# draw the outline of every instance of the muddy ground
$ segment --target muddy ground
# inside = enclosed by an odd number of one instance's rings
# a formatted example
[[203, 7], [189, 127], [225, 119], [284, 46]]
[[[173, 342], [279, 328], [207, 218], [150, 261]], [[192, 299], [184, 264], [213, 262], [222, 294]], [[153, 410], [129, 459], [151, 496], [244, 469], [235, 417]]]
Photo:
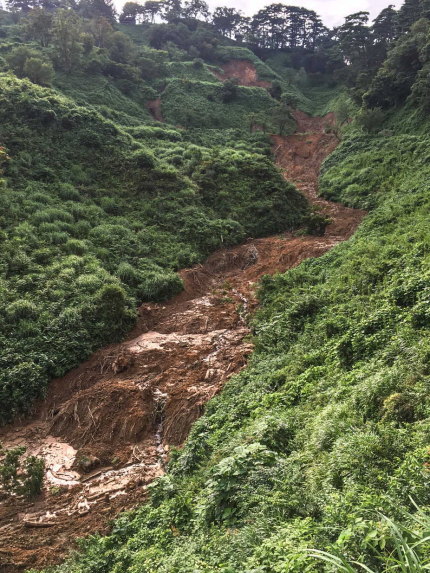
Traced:
[[[73, 546], [73, 540], [91, 533], [106, 531], [112, 519], [122, 511], [136, 506], [145, 499], [147, 485], [162, 472], [171, 447], [183, 444], [194, 421], [200, 416], [207, 401], [220, 391], [227, 380], [244, 367], [252, 350], [246, 319], [256, 306], [255, 285], [261, 276], [287, 270], [307, 258], [319, 256], [352, 234], [365, 214], [324, 200], [317, 196], [317, 180], [321, 162], [336, 147], [337, 139], [325, 130], [334, 117], [311, 118], [297, 111], [297, 134], [287, 137], [273, 136], [276, 161], [288, 180], [293, 181], [311, 201], [332, 220], [324, 236], [297, 236], [288, 234], [253, 240], [237, 247], [215, 252], [204, 264], [181, 272], [185, 287], [182, 293], [163, 305], [146, 303], [140, 308], [137, 326], [122, 343], [108, 346], [62, 378], [52, 381], [45, 400], [36, 407], [33, 417], [0, 430], [0, 440], [6, 447], [25, 445], [29, 453], [45, 456], [47, 470], [43, 494], [31, 503], [20, 498], [0, 499], [0, 572], [5, 573], [54, 564], [62, 560]], [[237, 76], [237, 66], [224, 72]], [[259, 81], [250, 79], [248, 67], [244, 82]]]

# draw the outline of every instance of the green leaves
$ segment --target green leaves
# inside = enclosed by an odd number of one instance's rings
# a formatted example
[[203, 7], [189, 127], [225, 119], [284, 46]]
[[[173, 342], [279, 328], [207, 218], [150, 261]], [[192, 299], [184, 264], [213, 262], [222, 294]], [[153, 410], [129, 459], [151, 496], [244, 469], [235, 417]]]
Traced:
[[[349, 558], [340, 551], [324, 551], [313, 549], [308, 552], [311, 557], [333, 565], [336, 571], [348, 573], [354, 573], [358, 570], [363, 570], [369, 573], [376, 573], [376, 571], [383, 573], [422, 573], [430, 569], [430, 559], [427, 554], [430, 546], [430, 537], [428, 533], [430, 529], [430, 519], [428, 515], [418, 508], [417, 514], [404, 514], [403, 519], [409, 521], [413, 527], [409, 527], [403, 523], [396, 522], [382, 514], [380, 528], [369, 529], [364, 540], [364, 544], [371, 548], [371, 557], [377, 557], [383, 568], [377, 568], [369, 567], [364, 563]], [[377, 538], [378, 542], [374, 543]]]
[[43, 459], [35, 456], [31, 456], [23, 457], [26, 451], [26, 447], [17, 447], [4, 450], [0, 443], [0, 489], [7, 494], [16, 494], [31, 498], [40, 494], [42, 488], [45, 470], [45, 464]]
[[277, 455], [258, 443], [252, 443], [245, 446], [239, 446], [234, 449], [231, 456], [223, 458], [216, 466], [211, 469], [209, 478], [204, 485], [204, 499], [198, 502], [197, 515], [205, 524], [216, 523], [234, 523], [239, 517], [239, 508], [237, 504], [237, 494], [242, 484], [251, 473], [261, 467], [269, 467], [275, 463]]
[[[113, 80], [96, 74], [56, 75], [56, 92], [4, 73], [0, 78], [0, 121], [4, 140], [8, 142], [7, 154], [3, 149], [3, 162], [7, 183], [0, 196], [0, 219], [3, 233], [0, 246], [5, 295], [0, 303], [0, 336], [5, 337], [3, 357], [14, 355], [14, 360], [4, 360], [0, 380], [0, 420], [4, 422], [31, 405], [32, 400], [42, 395], [51, 376], [60, 376], [101, 345], [120, 338], [133, 324], [136, 308], [142, 301], [163, 300], [178, 293], [183, 285], [176, 271], [194, 265], [216, 248], [237, 243], [249, 235], [257, 236], [297, 226], [307, 206], [302, 197], [286, 183], [267, 157], [271, 142], [262, 134], [251, 135], [242, 120], [250, 107], [261, 110], [272, 105], [271, 97], [262, 89], [238, 88], [237, 101], [221, 104], [221, 86], [206, 66], [173, 64], [166, 70], [167, 53], [142, 47], [142, 66], [148, 58], [156, 67], [158, 75], [192, 72], [212, 82], [190, 82], [177, 79], [172, 82], [192, 95], [195, 86], [200, 95], [204, 92], [205, 113], [208, 102], [205, 96], [216, 92], [221, 121], [226, 107], [233, 105], [231, 120], [239, 129], [230, 132], [202, 130], [190, 133], [161, 124], [145, 125], [144, 97], [158, 95], [151, 87], [143, 89], [136, 76], [138, 70], [120, 59], [125, 55], [122, 37], [112, 34], [118, 63], [100, 56], [101, 73], [125, 74], [139, 95], [121, 96]], [[71, 70], [83, 55], [77, 15], [58, 10], [53, 17], [57, 65]], [[24, 72], [25, 63], [40, 54], [23, 45], [10, 54], [12, 64]], [[99, 22], [100, 42], [107, 39]]]

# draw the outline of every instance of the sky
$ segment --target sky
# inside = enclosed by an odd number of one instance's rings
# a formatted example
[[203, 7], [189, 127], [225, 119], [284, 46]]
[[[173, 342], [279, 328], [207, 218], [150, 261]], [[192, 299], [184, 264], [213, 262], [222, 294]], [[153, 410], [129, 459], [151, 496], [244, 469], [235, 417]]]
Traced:
[[[285, 0], [283, 3], [282, 0], [206, 0], [210, 7], [211, 11], [218, 6], [224, 6], [233, 7], [242, 11], [246, 16], [251, 16], [263, 7], [273, 3], [282, 3], [288, 5], [295, 5], [304, 7], [315, 11], [322, 19], [324, 24], [328, 27], [332, 27], [342, 24], [346, 15], [361, 11], [368, 11], [372, 19], [376, 17], [380, 12], [384, 8], [391, 4], [398, 8], [403, 4], [403, 0], [297, 0]], [[121, 10], [125, 0], [114, 0], [114, 3], [119, 13]], [[145, 0], [136, 0], [143, 4]]]
[[[282, 4], [301, 6], [308, 9], [314, 10], [321, 18], [326, 26], [332, 27], [343, 23], [344, 17], [350, 14], [361, 11], [368, 11], [372, 19], [376, 17], [382, 9], [386, 8], [389, 4], [393, 4], [398, 9], [404, 1], [400, 0], [301, 0], [297, 1], [293, 0], [287, 0]], [[241, 10], [248, 16], [252, 15], [265, 6], [274, 3], [278, 3], [280, 0], [214, 0], [207, 0], [211, 9], [221, 5], [235, 8]]]

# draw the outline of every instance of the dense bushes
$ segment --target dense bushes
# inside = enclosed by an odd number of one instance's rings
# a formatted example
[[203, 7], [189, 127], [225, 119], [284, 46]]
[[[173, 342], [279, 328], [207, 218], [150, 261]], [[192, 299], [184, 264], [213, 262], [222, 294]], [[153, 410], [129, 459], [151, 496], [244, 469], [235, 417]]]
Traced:
[[255, 88], [239, 87], [235, 88], [235, 97], [227, 102], [225, 100], [225, 88], [222, 83], [192, 81], [188, 79], [176, 79], [170, 81], [162, 95], [162, 108], [165, 119], [170, 123], [188, 128], [192, 127], [220, 129], [239, 128], [251, 129], [251, 115], [256, 114], [263, 114], [266, 124], [269, 131], [271, 123], [271, 110], [277, 105], [263, 88]]
[[274, 178], [275, 168], [270, 160], [263, 161], [260, 156], [247, 153], [238, 153], [232, 154], [230, 150], [220, 151], [200, 163], [194, 173], [193, 178], [199, 186], [204, 204], [209, 206], [224, 217], [240, 221], [248, 233], [252, 236], [262, 233], [266, 234], [274, 233], [296, 226], [302, 216], [302, 209], [306, 206], [302, 196], [297, 193], [292, 186], [279, 181], [275, 185]]
[[11, 51], [7, 58], [8, 62], [18, 77], [27, 77], [33, 82], [40, 85], [50, 85], [53, 79], [54, 71], [50, 61], [44, 61], [40, 53], [25, 46], [18, 46]]
[[24, 447], [17, 447], [9, 449], [4, 449], [0, 443], [0, 492], [7, 495], [16, 494], [31, 498], [39, 494], [42, 490], [45, 468], [45, 464], [43, 459], [32, 455], [23, 458], [26, 450]]

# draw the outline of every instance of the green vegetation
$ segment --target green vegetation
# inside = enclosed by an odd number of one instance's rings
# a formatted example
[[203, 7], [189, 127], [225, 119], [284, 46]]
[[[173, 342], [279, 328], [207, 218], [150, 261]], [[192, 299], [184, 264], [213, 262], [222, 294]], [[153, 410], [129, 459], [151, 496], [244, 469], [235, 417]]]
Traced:
[[[408, 527], [401, 523], [396, 523], [382, 514], [378, 528], [369, 531], [367, 535], [368, 539], [373, 539], [373, 549], [375, 553], [381, 555], [380, 549], [384, 550], [388, 542], [391, 552], [386, 559], [389, 571], [400, 571], [406, 573], [419, 573], [428, 569], [430, 564], [428, 553], [430, 539], [428, 535], [430, 523], [430, 517], [417, 507], [418, 511], [414, 514], [406, 514], [406, 518], [413, 527]], [[345, 555], [314, 550], [310, 552], [312, 556], [334, 566], [334, 570], [349, 573], [353, 573], [357, 571], [356, 565], [369, 573], [376, 573], [376, 571], [359, 562], [349, 560]]]
[[[229, 382], [221, 394], [210, 402], [203, 417], [195, 423], [185, 448], [173, 454], [168, 473], [153, 486], [151, 503], [117, 521], [110, 536], [83, 542], [84, 552], [59, 569], [66, 572], [125, 571], [207, 572], [248, 571], [321, 571], [321, 566], [309, 553], [310, 547], [341, 555], [347, 561], [362, 562], [375, 572], [410, 570], [392, 568], [397, 542], [390, 523], [377, 514], [381, 510], [414, 533], [416, 525], [403, 511], [416, 511], [409, 496], [425, 509], [430, 505], [429, 488], [429, 326], [430, 245], [428, 230], [429, 207], [427, 184], [430, 141], [427, 135], [415, 136], [400, 133], [402, 124], [397, 123], [397, 135], [364, 135], [352, 127], [334, 154], [325, 163], [321, 183], [325, 195], [372, 210], [354, 237], [317, 260], [310, 260], [283, 275], [264, 278], [259, 296], [263, 306], [254, 320], [256, 350], [247, 369]], [[428, 554], [428, 537], [417, 547], [421, 572]]]
[[231, 90], [226, 101], [226, 84], [193, 81], [186, 79], [177, 79], [169, 82], [162, 96], [162, 107], [163, 115], [169, 123], [186, 127], [196, 127], [210, 129], [222, 129], [239, 128], [245, 126], [250, 130], [253, 116], [258, 114], [262, 123], [265, 122], [267, 131], [273, 131], [272, 118], [276, 104], [267, 91], [261, 88], [241, 87]]
[[37, 496], [41, 491], [43, 483], [45, 464], [43, 459], [35, 456], [22, 457], [26, 450], [24, 447], [17, 447], [9, 449], [5, 449], [0, 445], [0, 492], [9, 495], [13, 494], [20, 495], [30, 498]]
[[[260, 292], [261, 308], [253, 322], [256, 350], [247, 369], [229, 382], [222, 393], [210, 402], [203, 417], [195, 424], [185, 447], [172, 455], [168, 474], [153, 485], [151, 502], [117, 521], [109, 537], [94, 537], [82, 543], [83, 552], [61, 567], [59, 571], [237, 572], [308, 572], [337, 569], [351, 572], [362, 563], [372, 571], [425, 571], [428, 554], [428, 517], [417, 524], [417, 513], [410, 496], [423, 508], [430, 506], [429, 487], [429, 310], [430, 247], [428, 229], [429, 204], [427, 187], [430, 140], [426, 133], [426, 118], [411, 109], [383, 112], [375, 108], [361, 109], [354, 123], [345, 127], [353, 106], [326, 85], [313, 87], [308, 76], [295, 90], [299, 105], [315, 94], [314, 109], [329, 106], [336, 109], [340, 126], [344, 126], [342, 143], [324, 165], [320, 189], [329, 198], [372, 210], [355, 236], [320, 259], [310, 260], [286, 274], [263, 279]], [[279, 58], [277, 70], [285, 99], [286, 66]], [[310, 551], [315, 546], [329, 562], [317, 561]], [[352, 66], [363, 65], [359, 58]], [[349, 26], [362, 25], [351, 20]], [[357, 101], [356, 85], [352, 93]]]
[[[42, 392], [49, 378], [61, 375], [103, 343], [119, 338], [133, 323], [136, 304], [144, 300], [161, 300], [179, 291], [182, 285], [174, 271], [194, 263], [219, 246], [233, 244], [252, 234], [274, 232], [297, 226], [306, 210], [305, 202], [292, 187], [285, 183], [266, 156], [245, 151], [230, 153], [183, 142], [181, 131], [147, 127], [124, 128], [91, 109], [28, 82], [4, 75], [0, 78], [2, 138], [7, 142], [6, 179], [1, 193], [3, 285], [1, 338], [3, 345], [0, 391], [0, 416], [4, 421], [25, 408]], [[266, 214], [268, 223], [259, 227], [248, 201], [252, 196]], [[209, 174], [212, 191], [204, 185]]]

